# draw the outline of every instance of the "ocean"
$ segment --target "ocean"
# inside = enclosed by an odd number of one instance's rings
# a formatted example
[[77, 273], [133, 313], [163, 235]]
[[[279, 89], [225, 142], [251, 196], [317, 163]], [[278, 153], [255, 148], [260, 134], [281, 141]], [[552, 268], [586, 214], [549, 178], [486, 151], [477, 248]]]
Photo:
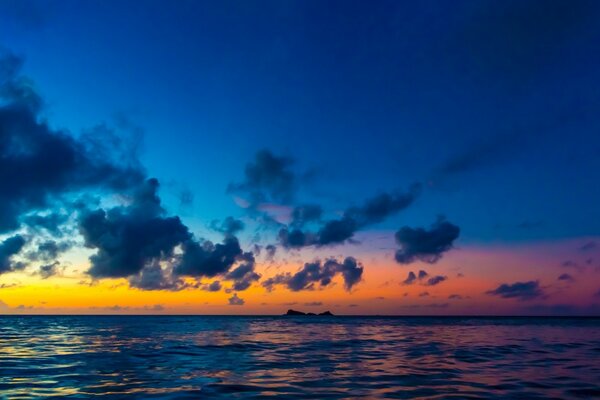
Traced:
[[216, 398], [237, 399], [279, 398], [284, 399], [551, 399], [600, 398], [600, 318], [355, 317], [175, 316], [0, 316], [0, 397], [8, 399], [55, 397], [59, 398], [206, 399]]

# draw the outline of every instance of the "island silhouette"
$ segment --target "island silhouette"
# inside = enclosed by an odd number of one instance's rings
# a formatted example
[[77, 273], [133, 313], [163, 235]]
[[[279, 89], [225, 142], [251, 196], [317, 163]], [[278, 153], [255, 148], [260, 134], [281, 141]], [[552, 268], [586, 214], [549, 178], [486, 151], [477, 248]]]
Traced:
[[334, 316], [334, 314], [329, 311], [326, 311], [318, 314], [314, 313], [306, 313], [299, 311], [291, 309], [290, 309], [283, 315], [292, 316]]

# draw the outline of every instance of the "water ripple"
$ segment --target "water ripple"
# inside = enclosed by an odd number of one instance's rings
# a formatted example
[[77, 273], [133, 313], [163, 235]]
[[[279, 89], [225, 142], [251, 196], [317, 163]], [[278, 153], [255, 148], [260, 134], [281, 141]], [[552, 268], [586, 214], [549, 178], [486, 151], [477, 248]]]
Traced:
[[47, 398], [84, 398], [106, 396], [120, 398], [217, 398], [254, 399], [269, 397], [291, 399], [331, 399], [382, 398], [411, 399], [600, 398], [600, 365], [597, 361], [600, 348], [600, 319], [445, 318], [209, 317], [170, 316], [158, 317], [118, 316], [85, 317], [67, 316], [0, 316], [0, 396], [10, 399]]

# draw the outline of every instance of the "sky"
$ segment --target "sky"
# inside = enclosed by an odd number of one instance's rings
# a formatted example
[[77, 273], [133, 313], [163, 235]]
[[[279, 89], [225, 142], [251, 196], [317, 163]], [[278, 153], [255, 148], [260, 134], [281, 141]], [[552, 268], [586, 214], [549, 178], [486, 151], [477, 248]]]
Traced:
[[599, 3], [592, 1], [325, 1], [145, 1], [0, 0], [0, 313], [53, 314], [281, 314], [288, 309], [339, 314], [426, 315], [600, 315], [600, 102]]

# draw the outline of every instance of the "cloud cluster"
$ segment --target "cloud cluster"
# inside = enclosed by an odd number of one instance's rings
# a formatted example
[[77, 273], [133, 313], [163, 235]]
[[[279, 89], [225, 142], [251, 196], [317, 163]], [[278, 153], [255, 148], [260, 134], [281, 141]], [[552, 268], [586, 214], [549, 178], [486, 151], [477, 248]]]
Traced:
[[430, 276], [425, 270], [419, 270], [418, 275], [411, 271], [409, 272], [406, 279], [401, 283], [404, 285], [411, 285], [417, 283], [417, 282], [425, 286], [434, 286], [439, 284], [447, 280], [447, 276], [439, 275], [434, 276]]
[[211, 222], [210, 227], [214, 230], [222, 233], [226, 235], [234, 235], [243, 230], [245, 226], [241, 220], [229, 216], [222, 221], [215, 220]]
[[244, 180], [239, 183], [231, 183], [227, 189], [229, 193], [238, 194], [245, 196], [247, 201], [254, 207], [261, 203], [274, 202], [278, 203], [289, 204], [294, 198], [298, 178], [291, 169], [293, 162], [291, 158], [283, 156], [277, 156], [267, 150], [262, 150], [256, 153], [254, 161], [248, 164], [245, 169]]
[[538, 281], [528, 281], [526, 282], [516, 282], [512, 284], [502, 284], [495, 289], [485, 292], [488, 294], [498, 296], [502, 298], [509, 299], [513, 298], [524, 301], [536, 299], [544, 296], [543, 290], [540, 286]]
[[237, 293], [234, 293], [233, 296], [228, 299], [228, 301], [229, 305], [236, 306], [241, 306], [245, 304], [245, 302], [242, 298], [238, 297]]
[[[85, 247], [93, 251], [87, 273], [92, 279], [125, 278], [131, 287], [143, 290], [181, 290], [189, 288], [211, 291], [224, 290], [237, 293], [229, 300], [234, 304], [244, 303], [236, 296], [260, 280], [255, 258], [263, 247], [268, 261], [276, 255], [276, 245], [254, 246], [254, 252], [243, 250], [236, 235], [244, 229], [244, 222], [231, 216], [211, 224], [211, 228], [224, 234], [219, 243], [196, 237], [177, 215], [169, 215], [161, 203], [158, 180], [147, 175], [138, 158], [137, 146], [120, 138], [104, 123], [77, 136], [50, 127], [43, 118], [44, 102], [28, 80], [20, 75], [22, 60], [8, 53], [0, 59], [0, 186], [0, 234], [14, 233], [0, 244], [0, 274], [25, 268], [27, 264], [21, 260], [38, 263], [36, 273], [45, 279], [58, 274], [60, 266], [59, 257], [76, 243], [69, 235], [79, 234]], [[287, 226], [277, 222], [279, 244], [285, 248], [321, 247], [342, 244], [352, 240], [357, 231], [381, 222], [410, 206], [421, 193], [421, 185], [415, 184], [406, 191], [385, 193], [369, 198], [360, 205], [346, 208], [339, 217], [326, 219], [321, 204], [296, 204], [298, 186], [305, 179], [292, 170], [293, 160], [262, 149], [246, 167], [241, 182], [229, 184], [228, 191], [245, 200], [249, 211], [268, 220], [264, 207], [285, 205], [290, 214]], [[279, 284], [296, 291], [329, 286], [336, 275], [342, 277], [346, 291], [351, 291], [362, 278], [364, 268], [355, 258], [347, 257], [342, 262], [332, 258], [307, 264], [294, 274], [279, 274], [264, 281], [263, 286], [269, 291]], [[395, 235], [401, 246], [396, 258], [408, 263], [415, 259], [434, 262], [451, 247], [458, 234], [458, 227], [441, 220], [429, 230], [404, 228]], [[444, 280], [444, 276], [422, 278], [425, 285], [435, 285]], [[123, 126], [139, 135], [139, 129], [124, 121]], [[13, 234], [19, 230], [26, 230], [27, 235]]]
[[[285, 248], [300, 248], [308, 246], [327, 246], [341, 244], [351, 239], [358, 230], [381, 222], [390, 216], [402, 211], [412, 204], [421, 192], [421, 185], [414, 183], [407, 192], [385, 193], [375, 196], [367, 200], [360, 206], [351, 207], [345, 210], [341, 218], [323, 221], [317, 231], [313, 232], [300, 228], [309, 221], [320, 221], [322, 211], [314, 205], [308, 213], [306, 206], [294, 209], [292, 213], [294, 217], [290, 225], [281, 229], [278, 235], [279, 243]], [[307, 218], [307, 213], [312, 218]]]
[[0, 274], [24, 268], [25, 266], [22, 262], [14, 261], [13, 257], [19, 253], [25, 244], [25, 240], [23, 236], [19, 235], [15, 235], [6, 239], [0, 243]]
[[332, 258], [328, 259], [323, 262], [317, 261], [311, 263], [307, 263], [298, 271], [294, 274], [287, 273], [275, 275], [275, 276], [263, 281], [262, 285], [269, 291], [273, 290], [275, 285], [285, 285], [290, 291], [313, 290], [318, 286], [323, 288], [331, 284], [334, 277], [338, 274], [342, 276], [346, 290], [351, 291], [354, 286], [361, 281], [364, 267], [352, 257], [347, 257], [341, 262]]
[[[145, 290], [180, 290], [189, 286], [202, 287], [198, 282], [188, 282], [185, 277], [199, 278], [221, 276], [223, 280], [231, 280], [235, 290], [244, 290], [260, 277], [254, 271], [254, 256], [242, 251], [235, 234], [243, 228], [243, 222], [229, 217], [216, 227], [226, 235], [222, 243], [214, 244], [208, 240], [196, 239], [179, 217], [169, 215], [160, 203], [158, 180], [148, 177], [137, 158], [137, 149], [128, 146], [103, 124], [76, 137], [67, 132], [51, 129], [40, 116], [44, 103], [29, 81], [18, 74], [23, 60], [7, 53], [0, 60], [0, 158], [0, 192], [0, 234], [26, 227], [36, 239], [24, 256], [30, 261], [46, 262], [37, 272], [45, 278], [55, 275], [57, 266], [56, 258], [71, 247], [72, 242], [55, 240], [64, 234], [63, 227], [71, 218], [85, 246], [95, 251], [90, 257], [90, 267], [87, 272], [93, 279], [112, 278], [128, 278], [131, 286]], [[271, 158], [266, 152], [257, 156], [256, 165], [247, 169], [246, 181], [238, 190], [256, 185], [280, 199], [292, 189], [287, 182], [287, 160]], [[13, 258], [27, 246], [25, 236], [15, 235], [0, 244], [0, 273], [22, 269], [25, 265]], [[118, 204], [107, 207], [101, 205], [103, 195], [118, 198]], [[84, 201], [76, 200], [84, 193], [89, 197]], [[213, 283], [207, 289], [214, 290], [219, 286]]]
[[138, 273], [147, 265], [172, 256], [176, 246], [189, 240], [191, 236], [187, 228], [178, 217], [166, 217], [157, 194], [159, 184], [156, 179], [148, 179], [134, 194], [130, 205], [115, 207], [108, 210], [101, 209], [87, 210], [83, 213], [79, 221], [79, 229], [85, 241], [85, 246], [98, 251], [90, 257], [91, 267], [88, 272], [94, 278], [112, 278], [127, 277]]
[[458, 237], [460, 233], [460, 228], [441, 217], [429, 228], [431, 229], [404, 227], [395, 233], [395, 238], [400, 247], [396, 252], [395, 257], [396, 261], [401, 264], [409, 264], [418, 261], [432, 264], [437, 262], [444, 254], [453, 247], [453, 243]]
[[99, 190], [124, 190], [139, 183], [143, 178], [143, 172], [139, 166], [115, 162], [116, 157], [108, 156], [103, 148], [86, 137], [78, 139], [64, 132], [51, 129], [40, 117], [41, 100], [26, 80], [19, 75], [22, 60], [10, 55], [5, 55], [0, 61], [0, 95], [4, 102], [0, 109], [0, 186], [0, 233], [12, 231], [19, 228], [21, 219], [26, 219], [29, 212], [51, 207], [55, 201], [60, 201], [67, 194], [93, 188]]

